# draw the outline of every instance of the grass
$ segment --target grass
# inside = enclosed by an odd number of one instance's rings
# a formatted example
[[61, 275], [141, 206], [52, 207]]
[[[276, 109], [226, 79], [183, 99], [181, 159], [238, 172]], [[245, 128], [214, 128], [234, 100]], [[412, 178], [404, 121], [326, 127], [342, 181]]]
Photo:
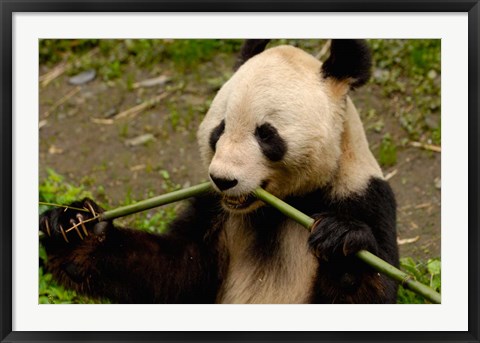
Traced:
[[[45, 266], [48, 262], [47, 254], [41, 242], [39, 245], [39, 304], [46, 304], [81, 303], [79, 304], [92, 303], [100, 303], [109, 301], [105, 299], [95, 299], [85, 296], [77, 294], [77, 292], [67, 289], [57, 283], [51, 274], [45, 271]], [[79, 199], [86, 197], [92, 197], [91, 193], [85, 190], [85, 186], [73, 186], [64, 182], [64, 178], [51, 169], [48, 169], [48, 175], [39, 186], [39, 200], [43, 202], [59, 204], [67, 204]], [[39, 205], [39, 213], [44, 213], [50, 206]]]
[[[48, 176], [39, 184], [39, 201], [41, 202], [61, 204], [66, 204], [85, 197], [92, 197], [92, 194], [86, 190], [84, 186], [73, 186], [64, 182], [64, 178], [51, 169], [47, 169]], [[48, 207], [40, 204], [39, 213], [41, 213], [48, 209]]]
[[380, 146], [379, 154], [378, 159], [379, 162], [382, 167], [387, 167], [395, 165], [397, 162], [397, 148], [390, 134], [386, 133], [383, 137]]
[[[405, 257], [400, 260], [401, 269], [415, 277], [416, 280], [430, 287], [437, 292], [441, 293], [441, 262], [439, 258], [430, 259], [425, 262], [417, 261], [410, 257]], [[400, 286], [398, 294], [398, 303], [413, 304], [419, 304], [428, 303], [420, 296], [411, 291]]]
[[394, 99], [401, 104], [397, 113], [393, 113], [400, 125], [411, 140], [418, 140], [428, 143], [440, 144], [441, 140], [440, 119], [441, 101], [440, 94], [441, 86], [440, 82], [441, 70], [441, 43], [439, 39], [425, 40], [421, 39], [407, 40], [390, 40], [369, 40], [369, 44], [372, 50], [374, 63], [373, 76], [370, 83], [381, 88], [383, 94], [386, 98]]
[[[118, 40], [106, 39], [41, 39], [39, 45], [39, 54], [40, 64], [51, 66], [62, 61], [69, 62], [68, 74], [73, 74], [90, 69], [96, 69], [104, 80], [113, 80], [119, 78], [130, 64], [134, 65], [139, 68], [152, 68], [165, 61], [171, 62], [177, 71], [183, 73], [189, 72], [200, 63], [211, 60], [213, 56], [222, 53], [232, 53], [239, 50], [243, 40], [210, 40], [180, 39], [176, 40], [144, 39], [122, 39]], [[99, 53], [90, 54], [94, 50]]]

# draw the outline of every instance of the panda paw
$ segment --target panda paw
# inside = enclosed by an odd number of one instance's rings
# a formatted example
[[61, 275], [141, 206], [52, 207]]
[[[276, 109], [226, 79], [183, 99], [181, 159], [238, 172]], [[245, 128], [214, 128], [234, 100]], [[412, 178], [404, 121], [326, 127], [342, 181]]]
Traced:
[[70, 204], [65, 208], [60, 207], [49, 210], [40, 215], [39, 222], [39, 230], [44, 233], [44, 240], [49, 247], [61, 245], [68, 243], [74, 244], [85, 240], [92, 236], [96, 236], [100, 240], [105, 236], [107, 229], [111, 224], [111, 221], [99, 221], [95, 218], [101, 213], [105, 211], [93, 201], [90, 199], [86, 198], [81, 201], [77, 201]]
[[361, 250], [367, 250], [375, 254], [377, 251], [377, 245], [376, 240], [370, 227], [364, 223], [356, 220], [339, 218], [333, 215], [321, 215], [316, 222], [309, 238], [309, 246], [313, 253], [320, 259], [326, 261], [338, 258], [349, 256], [354, 254]]

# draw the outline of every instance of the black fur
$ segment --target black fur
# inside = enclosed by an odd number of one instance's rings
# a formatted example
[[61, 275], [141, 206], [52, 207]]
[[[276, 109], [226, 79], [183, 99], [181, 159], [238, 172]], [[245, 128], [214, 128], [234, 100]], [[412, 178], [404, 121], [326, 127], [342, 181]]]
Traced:
[[343, 39], [334, 39], [331, 43], [330, 53], [329, 57], [322, 66], [322, 73], [325, 78], [333, 78], [342, 81], [348, 79], [352, 79], [353, 80], [350, 86], [352, 89], [364, 85], [369, 79], [371, 75], [371, 68], [372, 66], [370, 50], [367, 44], [364, 40]]
[[242, 47], [236, 63], [233, 70], [236, 70], [242, 65], [249, 59], [254, 56], [260, 53], [264, 50], [270, 39], [247, 39], [244, 43]]
[[219, 139], [223, 133], [225, 129], [225, 120], [222, 120], [220, 124], [216, 127], [213, 130], [210, 135], [209, 142], [209, 144], [212, 150], [215, 151], [216, 149], [216, 144]]
[[279, 214], [278, 210], [268, 206], [264, 206], [249, 215], [249, 219], [250, 229], [255, 238], [254, 243], [250, 248], [250, 253], [253, 258], [261, 261], [266, 264], [276, 261], [277, 254], [279, 253], [280, 243], [280, 235], [285, 228], [282, 224], [285, 222], [286, 218]]
[[[327, 198], [328, 190], [319, 190], [301, 198], [292, 198], [287, 201], [304, 212], [318, 219], [316, 226], [313, 230], [309, 241], [312, 251], [319, 256], [321, 262], [318, 271], [317, 284], [312, 295], [312, 302], [319, 303], [345, 302], [362, 303], [395, 303], [396, 297], [397, 283], [379, 274], [353, 256], [359, 250], [366, 249], [377, 255], [391, 264], [398, 267], [399, 263], [398, 249], [396, 241], [396, 204], [394, 195], [388, 183], [380, 179], [372, 178], [363, 194], [338, 201]], [[350, 292], [342, 288], [344, 284], [350, 285], [358, 283], [359, 287]]]
[[287, 151], [287, 145], [285, 141], [279, 134], [275, 127], [268, 123], [265, 123], [255, 129], [255, 136], [264, 155], [270, 160], [274, 162], [279, 161], [283, 158]]

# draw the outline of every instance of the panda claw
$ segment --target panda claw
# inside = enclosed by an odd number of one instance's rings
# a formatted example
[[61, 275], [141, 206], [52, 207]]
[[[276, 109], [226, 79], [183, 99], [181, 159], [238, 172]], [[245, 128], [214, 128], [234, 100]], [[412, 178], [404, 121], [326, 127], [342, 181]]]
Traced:
[[75, 223], [74, 219], [70, 219], [70, 222], [73, 226], [72, 227], [77, 233], [81, 240], [83, 240], [83, 236], [81, 234], [80, 230], [78, 229], [78, 225], [81, 223]]
[[47, 231], [48, 236], [51, 237], [50, 227], [48, 221], [48, 220], [46, 217], [44, 221], [45, 222], [45, 226]]
[[79, 223], [81, 226], [84, 233], [86, 237], [88, 236], [88, 232], [85, 225], [83, 221], [84, 219], [82, 215], [78, 213], [76, 216], [79, 221]]
[[63, 237], [66, 242], [69, 243], [69, 241], [63, 228], [61, 224], [59, 224], [59, 227]]
[[86, 206], [87, 206], [89, 211], [91, 212], [94, 217], [97, 215], [90, 202], [86, 201], [88, 202], [85, 202]]

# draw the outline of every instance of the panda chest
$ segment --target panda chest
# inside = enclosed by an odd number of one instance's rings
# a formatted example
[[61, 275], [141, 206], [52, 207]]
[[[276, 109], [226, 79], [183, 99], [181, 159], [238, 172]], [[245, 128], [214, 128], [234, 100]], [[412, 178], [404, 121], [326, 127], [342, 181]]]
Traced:
[[308, 231], [292, 221], [285, 221], [275, 231], [274, 236], [270, 236], [264, 232], [260, 235], [253, 230], [261, 230], [263, 227], [253, 227], [235, 218], [230, 218], [226, 223], [224, 230], [223, 241], [224, 247], [227, 251], [229, 258], [226, 274], [216, 301], [222, 303], [262, 303], [266, 304], [281, 303], [309, 303], [310, 296], [318, 265], [317, 259], [308, 251]]

